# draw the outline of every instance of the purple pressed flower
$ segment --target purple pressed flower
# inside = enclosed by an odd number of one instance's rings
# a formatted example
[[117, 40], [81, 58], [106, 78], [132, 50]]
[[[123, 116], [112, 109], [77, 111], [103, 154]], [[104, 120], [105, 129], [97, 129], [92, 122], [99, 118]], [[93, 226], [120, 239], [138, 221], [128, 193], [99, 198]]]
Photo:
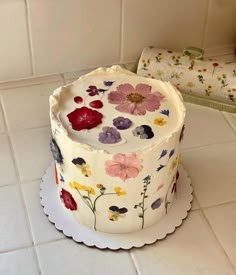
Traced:
[[175, 151], [175, 149], [172, 149], [169, 154], [169, 159], [172, 157]]
[[109, 87], [115, 82], [113, 81], [104, 81], [104, 85], [108, 87]]
[[154, 210], [160, 207], [163, 201], [163, 199], [159, 198], [158, 199], [154, 201], [151, 205], [151, 208]]
[[163, 109], [165, 110], [161, 110], [160, 113], [164, 115], [169, 116], [169, 110], [167, 109]]
[[98, 139], [101, 143], [106, 144], [112, 144], [117, 143], [122, 140], [121, 139], [120, 133], [117, 131], [115, 127], [103, 127], [101, 133], [100, 131]]
[[131, 126], [132, 122], [130, 119], [122, 117], [118, 117], [114, 119], [113, 120], [113, 124], [116, 128], [120, 130], [124, 130], [129, 128]]
[[99, 94], [101, 91], [102, 93], [106, 91], [105, 89], [100, 89], [93, 85], [90, 85], [86, 91], [87, 91], [90, 96], [100, 95]]
[[147, 125], [142, 125], [137, 127], [132, 131], [132, 132], [134, 136], [138, 136], [142, 139], [150, 139], [154, 137], [154, 134], [151, 127]]

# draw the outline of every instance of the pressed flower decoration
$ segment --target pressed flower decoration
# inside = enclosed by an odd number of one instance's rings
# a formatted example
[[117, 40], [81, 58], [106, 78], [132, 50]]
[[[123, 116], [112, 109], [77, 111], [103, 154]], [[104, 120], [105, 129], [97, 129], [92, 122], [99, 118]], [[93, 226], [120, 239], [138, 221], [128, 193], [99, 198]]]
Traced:
[[90, 96], [100, 95], [99, 94], [99, 93], [103, 93], [108, 90], [104, 89], [98, 88], [96, 86], [92, 85], [90, 85], [86, 91], [89, 95]]
[[102, 101], [98, 100], [95, 100], [89, 103], [90, 108], [91, 107], [96, 109], [100, 109], [104, 106], [103, 105]]
[[117, 206], [111, 206], [109, 207], [108, 216], [109, 220], [114, 221], [118, 221], [119, 218], [124, 217], [124, 214], [128, 212], [128, 209], [124, 207], [120, 208]]
[[160, 113], [169, 117], [169, 109], [164, 109], [160, 111]]
[[102, 123], [102, 121], [103, 115], [99, 112], [86, 107], [81, 107], [83, 108], [77, 108], [72, 112], [67, 115], [68, 118], [74, 130], [79, 131], [85, 129], [91, 129]]
[[[160, 171], [168, 165], [170, 159], [171, 159], [175, 152], [175, 151], [174, 147], [173, 149], [171, 149], [169, 153], [168, 152], [168, 150], [167, 149], [163, 149], [158, 160], [159, 160], [163, 158], [164, 158], [168, 153], [168, 158], [167, 162], [164, 163], [166, 164], [162, 163], [164, 164], [159, 164], [158, 168], [155, 170], [158, 172]], [[170, 170], [172, 171], [174, 168], [172, 169], [173, 164], [171, 162]]]
[[166, 209], [166, 215], [168, 211], [168, 206], [170, 203], [170, 201], [168, 201], [168, 194], [170, 193], [170, 189], [171, 189], [171, 193], [175, 192], [176, 194], [177, 190], [177, 181], [179, 177], [179, 173], [177, 170], [175, 177], [174, 175], [173, 179], [168, 188], [167, 191], [164, 201], [165, 211]]
[[134, 136], [140, 137], [140, 139], [150, 139], [154, 137], [154, 134], [151, 127], [147, 125], [142, 125], [137, 127], [132, 131], [132, 132]]
[[53, 137], [50, 141], [50, 149], [53, 157], [55, 161], [56, 162], [61, 165], [63, 164], [63, 157], [61, 153], [61, 151], [54, 138]]
[[71, 210], [72, 211], [78, 210], [77, 209], [77, 205], [74, 199], [70, 193], [64, 189], [62, 189], [60, 193], [60, 197], [66, 208]]
[[160, 104], [164, 97], [160, 92], [151, 92], [151, 86], [144, 84], [140, 83], [134, 87], [130, 84], [122, 84], [117, 87], [115, 91], [110, 92], [108, 95], [108, 99], [109, 103], [118, 105], [114, 108], [121, 112], [129, 113], [135, 115], [145, 115], [147, 111], [152, 112], [159, 109]]
[[[114, 187], [114, 192], [106, 192], [106, 188], [105, 186], [101, 184], [97, 184], [96, 187], [99, 191], [99, 193], [96, 197], [96, 192], [93, 187], [85, 185], [83, 185], [79, 183], [74, 181], [69, 183], [69, 186], [73, 189], [77, 190], [77, 191], [79, 195], [82, 200], [92, 212], [94, 217], [94, 230], [96, 230], [96, 223], [97, 217], [96, 212], [97, 214], [97, 207], [96, 209], [97, 202], [101, 197], [109, 195], [123, 196], [127, 194], [126, 191], [122, 190], [122, 188], [118, 186]], [[92, 199], [92, 196], [94, 196], [94, 199]]]
[[141, 209], [141, 213], [139, 213], [138, 217], [142, 219], [142, 223], [141, 226], [142, 230], [144, 228], [145, 216], [145, 212], [147, 209], [145, 205], [145, 199], [148, 198], [148, 195], [146, 194], [148, 186], [151, 182], [151, 176], [150, 175], [146, 176], [143, 180], [144, 185], [143, 186], [143, 190], [140, 194], [142, 197], [142, 201], [139, 203], [135, 205], [134, 206], [135, 210], [136, 209], [140, 208]]
[[132, 126], [132, 121], [128, 118], [123, 117], [119, 116], [119, 117], [113, 119], [113, 124], [117, 129], [121, 130], [125, 130], [129, 128], [130, 128], [131, 124]]
[[125, 181], [130, 178], [136, 178], [139, 173], [142, 169], [142, 165], [141, 162], [134, 153], [126, 154], [122, 154], [118, 153], [118, 154], [113, 155], [113, 159], [105, 162], [105, 170], [108, 175], [112, 177], [118, 177], [123, 181]]
[[79, 170], [82, 174], [83, 175], [86, 177], [89, 177], [91, 174], [90, 167], [83, 158], [78, 157], [78, 158], [73, 159], [72, 162]]
[[179, 137], [179, 141], [180, 143], [183, 139], [184, 135], [185, 126], [184, 124], [181, 130], [181, 132]]
[[165, 125], [166, 124], [166, 120], [165, 122], [164, 118], [161, 117], [159, 118], [154, 119], [153, 123], [156, 125], [161, 126]]
[[113, 81], [105, 81], [103, 82], [105, 86], [109, 87], [113, 85], [112, 84], [115, 82]]
[[121, 137], [120, 134], [115, 127], [109, 127], [107, 126], [102, 128], [102, 132], [99, 133], [98, 139], [101, 143], [106, 144], [113, 144], [117, 143], [121, 141]]
[[55, 183], [58, 184], [59, 183], [57, 171], [56, 165], [54, 165], [54, 171], [55, 179]]
[[161, 205], [163, 201], [163, 199], [162, 198], [158, 198], [158, 199], [154, 201], [151, 205], [152, 210], [158, 209]]
[[83, 102], [83, 98], [79, 96], [75, 96], [77, 97], [74, 97], [74, 102], [78, 104], [79, 104]]

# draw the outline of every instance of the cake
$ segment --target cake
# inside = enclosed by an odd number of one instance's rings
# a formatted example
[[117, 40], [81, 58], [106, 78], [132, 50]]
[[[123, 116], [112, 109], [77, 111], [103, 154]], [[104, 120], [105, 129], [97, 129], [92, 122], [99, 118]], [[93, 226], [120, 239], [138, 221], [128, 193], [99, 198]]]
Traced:
[[58, 188], [57, 197], [65, 211], [65, 215], [70, 215], [79, 223], [93, 230], [112, 233], [126, 233], [141, 230], [154, 224], [167, 214], [173, 202], [176, 197], [180, 148], [180, 141], [182, 137], [185, 113], [185, 108], [180, 94], [174, 86], [170, 83], [139, 76], [118, 66], [113, 66], [109, 68], [101, 68], [81, 77], [71, 84], [57, 88], [50, 97], [50, 114], [52, 134], [50, 145], [55, 163], [55, 181]]

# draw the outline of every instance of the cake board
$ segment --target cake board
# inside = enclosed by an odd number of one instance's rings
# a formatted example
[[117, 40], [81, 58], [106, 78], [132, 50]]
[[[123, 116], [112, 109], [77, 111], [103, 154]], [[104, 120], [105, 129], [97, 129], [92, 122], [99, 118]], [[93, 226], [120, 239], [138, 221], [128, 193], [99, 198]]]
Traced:
[[129, 233], [115, 234], [101, 232], [92, 230], [80, 224], [71, 216], [67, 214], [63, 207], [63, 205], [56, 194], [58, 191], [58, 187], [55, 183], [54, 174], [54, 162], [48, 168], [42, 179], [40, 195], [44, 213], [47, 215], [50, 222], [67, 237], [71, 237], [75, 242], [82, 243], [90, 247], [94, 246], [100, 249], [105, 249], [107, 248], [113, 250], [122, 249], [127, 250], [133, 248], [138, 248], [147, 244], [151, 244], [159, 240], [164, 239], [167, 235], [172, 233], [181, 225], [183, 221], [188, 215], [191, 205], [193, 199], [192, 194], [193, 191], [190, 178], [188, 176], [187, 172], [181, 164], [178, 168], [179, 176], [177, 187], [177, 195], [173, 202], [172, 207], [168, 210], [168, 214], [161, 219], [158, 223], [139, 231]]

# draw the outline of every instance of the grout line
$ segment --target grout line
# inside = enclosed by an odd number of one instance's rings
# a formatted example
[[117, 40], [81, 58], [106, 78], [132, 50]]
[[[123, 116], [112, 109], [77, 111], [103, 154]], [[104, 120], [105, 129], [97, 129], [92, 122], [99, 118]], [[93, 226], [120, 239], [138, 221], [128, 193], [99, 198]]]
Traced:
[[209, 15], [210, 5], [210, 1], [212, 0], [208, 0], [206, 12], [204, 20], [204, 30], [202, 39], [201, 44], [203, 49], [204, 49], [206, 45], [207, 31], [208, 21]]
[[[236, 131], [234, 127], [232, 126], [230, 122], [227, 118], [223, 112], [220, 112], [224, 119], [228, 125], [233, 131], [236, 135]], [[230, 113], [229, 112], [229, 114], [230, 114]]]
[[202, 208], [200, 208], [200, 213], [208, 226], [211, 232], [211, 233], [215, 240], [217, 242], [223, 253], [228, 262], [228, 263], [231, 267], [234, 272], [236, 272], [236, 271], [233, 264], [230, 259], [222, 244], [221, 243], [212, 227], [204, 212]]
[[129, 253], [130, 257], [135, 269], [137, 275], [140, 275], [138, 274], [142, 275], [141, 274], [141, 272], [139, 272], [139, 268], [136, 262], [136, 260], [133, 252], [131, 251], [129, 251]]
[[232, 139], [224, 141], [213, 143], [206, 144], [197, 146], [182, 148], [181, 147], [181, 152], [183, 153], [197, 150], [204, 149], [207, 147], [217, 145], [225, 144], [229, 143], [233, 143], [236, 142], [236, 137], [233, 139]]
[[40, 129], [50, 128], [50, 124], [45, 125], [47, 124], [39, 126], [38, 126], [26, 128], [12, 130], [8, 131], [8, 134], [12, 134], [25, 132], [25, 131], [27, 132], [28, 131]]
[[232, 201], [224, 202], [213, 205], [202, 207], [200, 208], [204, 210], [205, 210], [221, 206], [232, 204], [236, 204], [236, 200], [234, 200]]
[[34, 71], [33, 58], [33, 53], [32, 44], [31, 33], [29, 23], [30, 21], [29, 16], [28, 1], [26, 0], [24, 0], [25, 6], [26, 22], [27, 34], [28, 40], [27, 38], [28, 42], [29, 51], [30, 61], [30, 65], [31, 75], [34, 75], [35, 69]]

